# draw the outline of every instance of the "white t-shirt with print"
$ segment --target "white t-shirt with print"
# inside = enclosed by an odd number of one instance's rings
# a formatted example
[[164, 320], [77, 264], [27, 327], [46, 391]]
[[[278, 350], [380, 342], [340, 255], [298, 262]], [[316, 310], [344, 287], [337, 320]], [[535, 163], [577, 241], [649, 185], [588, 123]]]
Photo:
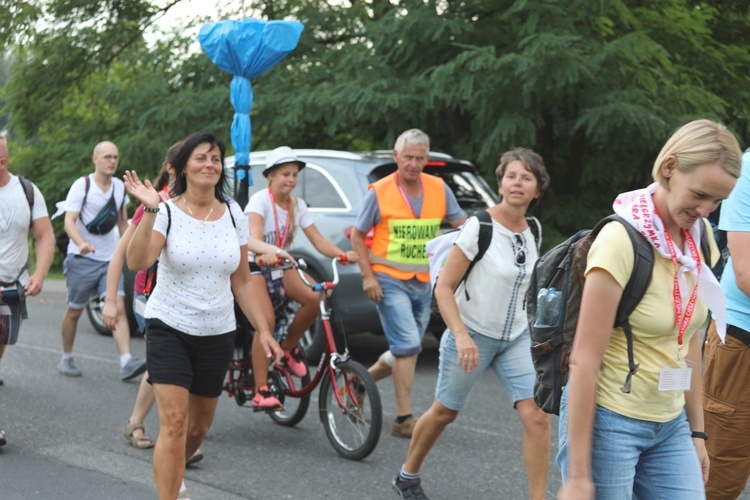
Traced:
[[[90, 185], [84, 206], [83, 202], [85, 191], [85, 178], [79, 178], [72, 184], [65, 201], [65, 211], [78, 212], [82, 215], [76, 220], [76, 225], [81, 236], [85, 241], [94, 245], [95, 251], [82, 256], [102, 263], [110, 261], [116, 247], [118, 230], [117, 225], [109, 233], [102, 235], [91, 234], [86, 228], [85, 223], [92, 221], [109, 201], [114, 191], [114, 195], [116, 206], [121, 209], [123, 202], [123, 195], [125, 195], [125, 204], [129, 204], [129, 198], [126, 193], [123, 181], [114, 176], [107, 191], [102, 191], [93, 179], [93, 174], [89, 174]], [[80, 249], [71, 239], [68, 245], [67, 254], [80, 255]]]
[[[521, 233], [525, 241], [525, 264], [516, 265], [513, 233], [493, 219], [493, 231], [491, 243], [481, 260], [475, 265], [464, 284], [471, 300], [467, 300], [463, 285], [458, 288], [455, 294], [462, 321], [466, 327], [488, 337], [503, 340], [513, 340], [528, 332], [528, 325], [524, 305], [525, 295], [529, 285], [531, 274], [538, 256], [535, 240], [530, 228]], [[472, 260], [478, 251], [479, 220], [475, 217], [471, 217], [464, 226], [454, 242], [462, 251], [468, 260]]]
[[[230, 276], [241, 264], [240, 246], [247, 244], [249, 231], [247, 220], [236, 202], [230, 200], [231, 214], [225, 209], [222, 217], [215, 221], [202, 222], [190, 216], [175, 206], [174, 201], [161, 202], [153, 229], [166, 236], [166, 243], [159, 258], [157, 283], [147, 303], [145, 318], [157, 318], [173, 328], [188, 335], [207, 336], [229, 333], [236, 329], [233, 294], [231, 289]], [[171, 225], [167, 236], [168, 216], [164, 203], [170, 204]]]
[[[16, 279], [28, 259], [29, 251], [29, 242], [30, 221], [49, 216], [45, 201], [37, 186], [33, 184], [34, 202], [33, 213], [31, 214], [24, 190], [17, 176], [11, 174], [9, 183], [0, 188], [0, 281], [10, 282]], [[24, 272], [19, 279], [21, 283], [25, 284], [28, 278], [28, 271]]]
[[[264, 222], [263, 235], [263, 240], [267, 243], [278, 246], [276, 228], [276, 223], [274, 215], [274, 206], [271, 200], [268, 189], [264, 189], [252, 195], [245, 209], [246, 214], [254, 213], [259, 214], [263, 217]], [[296, 234], [299, 228], [305, 229], [314, 223], [313, 219], [308, 210], [306, 203], [301, 198], [297, 198], [297, 207], [294, 220], [295, 229], [294, 233]], [[276, 210], [279, 232], [283, 234], [288, 215], [288, 211], [276, 205]], [[287, 236], [284, 248], [288, 249], [291, 245], [295, 234]], [[250, 260], [254, 261], [254, 253], [248, 252]]]

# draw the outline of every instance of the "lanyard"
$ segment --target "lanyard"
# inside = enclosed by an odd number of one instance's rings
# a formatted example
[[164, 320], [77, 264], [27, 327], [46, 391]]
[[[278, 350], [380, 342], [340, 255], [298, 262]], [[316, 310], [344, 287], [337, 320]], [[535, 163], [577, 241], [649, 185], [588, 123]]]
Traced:
[[[398, 173], [397, 170], [394, 174], [394, 180], [401, 195], [405, 203], [411, 212], [415, 220], [420, 218], [416, 213], [412, 205], [407, 196], [401, 187], [398, 183]], [[420, 187], [424, 197], [424, 189], [422, 179], [420, 174]]]
[[[678, 334], [678, 345], [682, 347], [684, 334], [691, 320], [697, 299], [698, 285], [697, 281], [681, 319], [680, 314], [682, 310], [682, 298], [680, 293], [678, 279], [679, 267], [674, 242], [665, 227], [665, 239], [675, 271], [675, 275], [673, 285], [673, 300], [675, 312], [675, 323], [679, 325]], [[698, 277], [701, 271], [701, 262], [697, 247], [691, 234], [685, 229], [681, 229], [681, 232], [684, 237], [692, 258], [696, 263]]]
[[281, 249], [285, 248], [287, 238], [290, 227], [290, 220], [292, 214], [287, 211], [287, 216], [286, 218], [284, 231], [282, 236], [280, 229], [278, 220], [277, 205], [273, 193], [269, 186], [268, 190], [273, 210], [275, 229], [276, 243]]

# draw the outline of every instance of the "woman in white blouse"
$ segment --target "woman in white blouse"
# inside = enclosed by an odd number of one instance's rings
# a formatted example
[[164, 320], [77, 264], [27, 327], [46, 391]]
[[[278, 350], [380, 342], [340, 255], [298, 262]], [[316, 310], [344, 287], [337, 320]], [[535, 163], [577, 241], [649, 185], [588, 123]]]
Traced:
[[149, 381], [153, 386], [159, 412], [160, 428], [153, 459], [155, 480], [159, 498], [173, 500], [184, 488], [183, 477], [186, 459], [199, 447], [212, 421], [233, 351], [235, 331], [234, 299], [253, 325], [265, 356], [280, 362], [283, 352], [275, 341], [257, 301], [247, 262], [248, 225], [240, 206], [224, 197], [224, 144], [209, 133], [195, 133], [185, 139], [173, 165], [176, 176], [174, 195], [169, 201], [160, 203], [159, 195], [148, 180], [142, 184], [135, 172], [125, 172], [125, 188], [145, 205], [145, 212], [128, 248], [127, 261], [132, 270], [145, 269], [159, 259], [158, 282], [147, 304], [145, 315], [147, 323], [147, 352]]

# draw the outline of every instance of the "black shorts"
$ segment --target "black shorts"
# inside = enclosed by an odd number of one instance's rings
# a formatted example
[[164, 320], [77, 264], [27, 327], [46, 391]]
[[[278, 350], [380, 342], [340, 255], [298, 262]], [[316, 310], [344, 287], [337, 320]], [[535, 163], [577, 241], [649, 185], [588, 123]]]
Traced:
[[180, 332], [158, 319], [146, 318], [148, 335], [146, 337], [147, 346], [146, 355], [149, 377], [148, 382], [152, 384], [157, 383], [175, 385], [186, 388], [191, 394], [208, 398], [220, 397], [224, 382], [233, 354], [235, 332], [225, 334], [201, 337]]

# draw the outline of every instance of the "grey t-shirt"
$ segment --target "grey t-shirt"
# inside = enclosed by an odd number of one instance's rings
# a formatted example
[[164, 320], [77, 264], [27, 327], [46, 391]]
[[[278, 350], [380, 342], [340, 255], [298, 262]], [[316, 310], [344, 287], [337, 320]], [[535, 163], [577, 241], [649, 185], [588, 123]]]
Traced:
[[[370, 189], [364, 198], [363, 203], [354, 225], [361, 233], [366, 233], [381, 221], [381, 215], [374, 189]], [[466, 215], [459, 205], [452, 190], [444, 183], [446, 204], [446, 218], [450, 223], [459, 220]], [[407, 197], [415, 214], [420, 215], [423, 203], [423, 194], [417, 200]]]

